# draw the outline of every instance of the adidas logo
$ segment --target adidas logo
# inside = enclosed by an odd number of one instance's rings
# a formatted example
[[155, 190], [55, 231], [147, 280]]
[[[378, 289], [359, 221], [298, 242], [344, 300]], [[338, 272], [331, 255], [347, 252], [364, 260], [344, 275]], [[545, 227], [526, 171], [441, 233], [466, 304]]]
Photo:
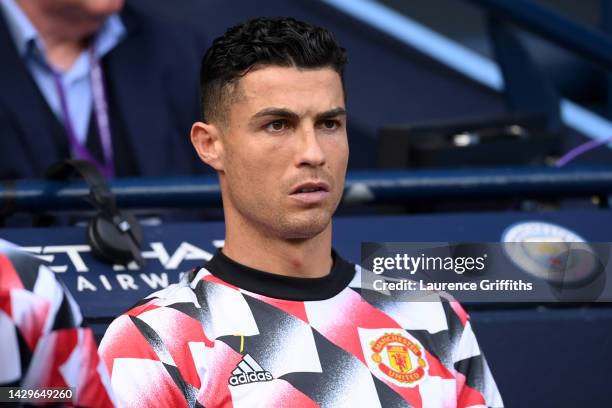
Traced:
[[265, 370], [247, 353], [238, 364], [236, 368], [232, 371], [232, 375], [228, 381], [230, 385], [235, 386], [255, 382], [271, 381], [273, 377], [271, 373]]

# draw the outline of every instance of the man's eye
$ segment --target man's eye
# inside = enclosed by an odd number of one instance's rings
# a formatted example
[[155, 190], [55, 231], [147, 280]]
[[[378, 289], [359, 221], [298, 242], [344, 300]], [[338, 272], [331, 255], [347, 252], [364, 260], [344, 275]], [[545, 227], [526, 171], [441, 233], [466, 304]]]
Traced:
[[326, 130], [334, 130], [340, 127], [340, 123], [336, 120], [324, 120], [322, 123], [322, 127]]
[[283, 120], [276, 120], [266, 125], [266, 130], [273, 132], [278, 132], [284, 130], [287, 126], [286, 122]]

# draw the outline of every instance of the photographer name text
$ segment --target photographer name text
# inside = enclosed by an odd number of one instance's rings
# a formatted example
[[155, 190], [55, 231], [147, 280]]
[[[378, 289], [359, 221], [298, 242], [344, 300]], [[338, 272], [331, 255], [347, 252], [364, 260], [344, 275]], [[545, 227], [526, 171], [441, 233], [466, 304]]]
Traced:
[[412, 280], [404, 279], [396, 281], [389, 281], [382, 279], [373, 280], [372, 286], [374, 290], [383, 291], [475, 291], [479, 290], [488, 291], [529, 291], [533, 290], [533, 283], [520, 280], [502, 279], [494, 280], [489, 280], [485, 279], [478, 282], [429, 282], [422, 280]]

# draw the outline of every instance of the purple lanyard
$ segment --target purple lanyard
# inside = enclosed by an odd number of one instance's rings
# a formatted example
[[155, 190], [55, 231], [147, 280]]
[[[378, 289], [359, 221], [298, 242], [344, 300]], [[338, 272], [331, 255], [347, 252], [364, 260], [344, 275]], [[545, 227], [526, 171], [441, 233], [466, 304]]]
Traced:
[[83, 144], [78, 141], [68, 108], [66, 96], [59, 72], [52, 70], [54, 80], [60, 100], [66, 132], [67, 132], [70, 146], [77, 159], [84, 159], [93, 163], [107, 179], [114, 177], [114, 164], [111, 135], [108, 112], [108, 106], [104, 86], [102, 70], [98, 60], [94, 55], [93, 46], [90, 50], [90, 61], [91, 65], [90, 78], [93, 102], [94, 113], [100, 139], [104, 159], [104, 163], [100, 163]]

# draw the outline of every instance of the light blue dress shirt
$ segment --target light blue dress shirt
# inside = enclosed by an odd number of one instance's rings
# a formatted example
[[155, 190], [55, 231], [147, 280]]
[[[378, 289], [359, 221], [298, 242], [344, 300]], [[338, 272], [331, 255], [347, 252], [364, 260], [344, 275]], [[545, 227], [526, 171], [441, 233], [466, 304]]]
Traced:
[[[3, 13], [18, 52], [30, 72], [51, 109], [59, 119], [60, 123], [65, 123], [59, 96], [53, 77], [53, 70], [47, 58], [45, 44], [36, 29], [14, 0], [0, 0], [0, 9]], [[90, 77], [91, 65], [91, 50], [84, 50], [68, 70], [54, 69], [59, 73], [67, 101], [70, 118], [79, 142], [84, 145], [86, 140], [92, 108], [93, 100]], [[127, 33], [119, 15], [112, 15], [105, 21], [96, 34], [92, 43], [95, 58], [100, 59], [117, 45]]]

